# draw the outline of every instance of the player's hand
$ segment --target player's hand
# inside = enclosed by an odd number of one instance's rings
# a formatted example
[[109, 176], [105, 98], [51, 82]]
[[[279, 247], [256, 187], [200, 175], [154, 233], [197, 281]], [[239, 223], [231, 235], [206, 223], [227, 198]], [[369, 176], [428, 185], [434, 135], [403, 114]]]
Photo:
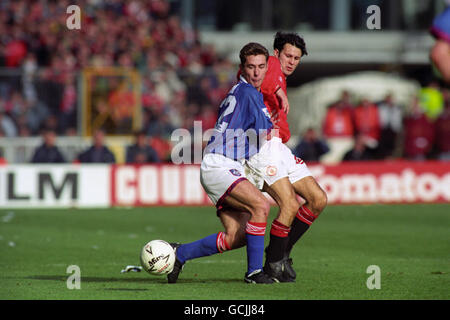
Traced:
[[279, 124], [278, 124], [280, 120], [279, 117], [279, 112], [278, 114], [277, 110], [274, 110], [271, 114], [270, 112], [270, 117], [272, 122], [274, 126], [274, 128], [279, 128]]
[[287, 115], [288, 113], [290, 108], [289, 103], [287, 96], [281, 88], [276, 91], [276, 94], [280, 104], [280, 109], [282, 109]]
[[281, 107], [283, 111], [287, 114], [289, 113], [290, 108], [288, 99], [286, 98], [287, 99], [282, 99], [281, 102]]

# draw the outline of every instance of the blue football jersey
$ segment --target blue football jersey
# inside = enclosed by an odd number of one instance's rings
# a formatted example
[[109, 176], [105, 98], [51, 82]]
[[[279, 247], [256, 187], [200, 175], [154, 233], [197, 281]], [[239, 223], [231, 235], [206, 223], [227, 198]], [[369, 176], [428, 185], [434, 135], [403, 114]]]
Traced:
[[205, 149], [205, 153], [212, 153], [221, 154], [234, 160], [247, 159], [258, 152], [260, 146], [267, 135], [273, 127], [268, 110], [264, 104], [263, 95], [250, 84], [241, 76], [240, 80], [229, 92], [227, 96], [220, 105], [217, 121], [211, 137]]
[[439, 15], [434, 19], [432, 26], [430, 31], [434, 37], [444, 40], [450, 43], [450, 6], [449, 6]]

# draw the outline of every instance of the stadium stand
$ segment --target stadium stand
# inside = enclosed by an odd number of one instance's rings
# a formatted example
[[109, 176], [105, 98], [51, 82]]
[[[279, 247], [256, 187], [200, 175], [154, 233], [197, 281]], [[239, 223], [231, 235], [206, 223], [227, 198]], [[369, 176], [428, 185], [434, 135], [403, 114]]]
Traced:
[[[0, 148], [5, 159], [11, 162], [27, 162], [33, 150], [39, 143], [39, 136], [45, 128], [51, 128], [59, 135], [58, 142], [65, 157], [69, 162], [74, 160], [78, 152], [89, 145], [90, 137], [83, 132], [83, 104], [85, 85], [80, 79], [85, 68], [130, 68], [137, 71], [140, 77], [139, 94], [139, 103], [142, 109], [140, 128], [149, 136], [153, 147], [163, 161], [170, 161], [170, 136], [175, 128], [185, 128], [192, 131], [194, 121], [202, 121], [203, 131], [214, 126], [217, 106], [235, 79], [236, 65], [209, 43], [202, 43], [198, 31], [182, 24], [177, 10], [167, 0], [118, 2], [106, 0], [77, 2], [83, 9], [81, 30], [70, 30], [66, 27], [67, 1], [1, 1], [0, 8], [0, 133]], [[301, 115], [294, 110], [290, 116], [290, 120], [294, 135], [290, 146], [294, 147], [301, 133], [309, 127], [327, 131], [327, 127], [319, 128], [325, 118], [325, 111], [340, 95], [340, 89], [336, 88], [324, 94], [315, 95], [314, 101], [292, 90], [290, 96], [302, 110]], [[416, 92], [421, 99], [421, 108], [430, 108], [430, 101], [426, 99], [428, 91], [413, 85], [404, 90], [399, 87], [394, 88], [393, 95], [406, 115], [414, 99], [410, 94], [407, 98], [404, 93]], [[371, 78], [372, 88], [370, 92], [360, 80], [357, 85], [348, 81], [348, 89], [354, 104], [359, 104], [361, 97], [366, 96], [373, 105], [378, 104], [385, 92], [376, 91], [375, 78]], [[437, 87], [433, 84], [433, 109], [431, 122], [436, 122], [448, 103], [448, 89]], [[331, 152], [325, 155], [334, 161], [340, 161], [344, 153], [353, 147], [354, 136], [342, 143], [330, 143]], [[133, 130], [124, 129], [120, 133], [129, 136], [121, 140], [112, 140], [119, 144], [118, 153], [124, 153], [126, 147], [131, 141]], [[127, 97], [109, 95], [105, 107], [117, 106], [116, 110], [120, 110], [120, 105]], [[442, 151], [442, 145], [432, 146], [424, 158], [436, 158]], [[93, 85], [101, 88], [105, 83], [99, 77]], [[306, 88], [302, 91], [310, 95], [314, 90]], [[106, 86], [117, 85], [111, 80]], [[102, 106], [99, 101], [96, 105], [100, 110]], [[405, 155], [402, 149], [397, 156]]]

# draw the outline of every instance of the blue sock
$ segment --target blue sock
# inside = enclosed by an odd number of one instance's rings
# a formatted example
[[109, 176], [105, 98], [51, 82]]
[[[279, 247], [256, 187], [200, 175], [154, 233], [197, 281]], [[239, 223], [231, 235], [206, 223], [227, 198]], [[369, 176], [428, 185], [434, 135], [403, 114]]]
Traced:
[[253, 235], [248, 233], [246, 234], [247, 244], [247, 260], [248, 266], [247, 275], [259, 269], [263, 268], [264, 243], [264, 235]]
[[176, 254], [178, 259], [181, 263], [185, 263], [188, 259], [189, 260], [201, 257], [209, 256], [215, 254], [219, 252], [217, 248], [216, 240], [218, 234], [216, 233], [191, 243], [183, 244], [177, 249]]

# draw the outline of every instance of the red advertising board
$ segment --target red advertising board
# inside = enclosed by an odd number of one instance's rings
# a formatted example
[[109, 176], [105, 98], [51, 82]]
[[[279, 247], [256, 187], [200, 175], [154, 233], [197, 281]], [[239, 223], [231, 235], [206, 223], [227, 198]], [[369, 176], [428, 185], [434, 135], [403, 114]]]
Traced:
[[211, 205], [210, 201], [203, 189], [200, 183], [200, 169], [199, 165], [124, 165], [113, 165], [111, 172], [111, 206], [149, 206], [172, 205]]
[[[328, 194], [329, 204], [382, 203], [395, 203], [450, 202], [450, 162], [427, 162], [389, 161], [377, 162], [355, 162], [332, 165], [311, 164], [309, 168], [319, 183]], [[169, 205], [212, 205], [200, 184], [199, 165], [145, 165], [141, 166], [118, 165], [112, 166], [111, 175], [111, 206], [146, 206]]]
[[359, 162], [343, 163], [333, 166], [311, 166], [312, 173], [327, 193], [330, 203], [410, 203], [433, 202], [450, 202], [450, 163], [442, 162], [382, 161], [384, 162]]

